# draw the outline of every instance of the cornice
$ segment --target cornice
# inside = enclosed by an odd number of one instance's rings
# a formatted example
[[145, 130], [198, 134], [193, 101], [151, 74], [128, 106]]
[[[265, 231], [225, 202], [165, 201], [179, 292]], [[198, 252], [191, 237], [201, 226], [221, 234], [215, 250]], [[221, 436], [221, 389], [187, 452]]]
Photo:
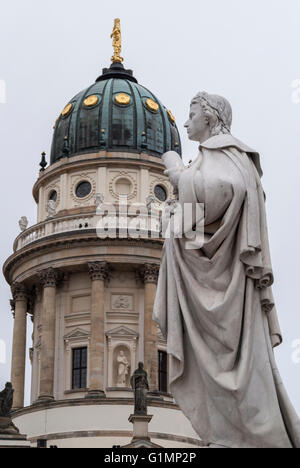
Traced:
[[136, 239], [132, 238], [100, 239], [97, 236], [95, 230], [85, 230], [84, 233], [79, 234], [78, 230], [61, 233], [53, 236], [45, 237], [36, 241], [12, 254], [5, 262], [3, 268], [3, 273], [8, 283], [11, 284], [10, 274], [15, 265], [28, 259], [36, 258], [39, 255], [60, 250], [61, 248], [68, 249], [75, 247], [81, 247], [85, 245], [101, 246], [105, 247], [110, 246], [124, 246], [142, 248], [152, 248], [162, 251], [164, 239]]
[[[33, 404], [33, 405], [13, 412], [11, 417], [15, 418], [24, 415], [38, 412], [40, 411], [58, 408], [80, 406], [89, 406], [94, 405], [99, 406], [114, 406], [118, 405], [127, 406], [132, 406], [133, 402], [133, 398], [109, 398], [105, 398], [93, 399], [88, 399], [82, 398], [53, 401], [38, 402]], [[148, 408], [154, 407], [171, 409], [179, 411], [179, 408], [177, 404], [170, 401], [165, 401], [162, 399], [149, 399]]]

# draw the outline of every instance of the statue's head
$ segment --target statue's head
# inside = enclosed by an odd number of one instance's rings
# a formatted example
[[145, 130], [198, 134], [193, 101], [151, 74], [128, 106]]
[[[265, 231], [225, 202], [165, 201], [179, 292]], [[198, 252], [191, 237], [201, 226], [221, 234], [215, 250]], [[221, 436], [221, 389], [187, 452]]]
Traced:
[[209, 138], [209, 137], [221, 134], [230, 134], [232, 122], [232, 109], [230, 103], [223, 97], [216, 95], [212, 95], [205, 92], [201, 92], [196, 95], [191, 102], [189, 119], [185, 124], [189, 139], [193, 141], [202, 142]]
[[144, 364], [141, 362], [139, 362], [138, 366], [139, 370], [144, 370]]

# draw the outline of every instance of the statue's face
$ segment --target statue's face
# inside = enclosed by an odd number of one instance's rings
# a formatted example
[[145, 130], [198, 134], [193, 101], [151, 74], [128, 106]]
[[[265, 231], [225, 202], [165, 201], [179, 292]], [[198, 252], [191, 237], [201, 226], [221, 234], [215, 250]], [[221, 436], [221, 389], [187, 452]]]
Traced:
[[190, 108], [190, 114], [188, 119], [184, 126], [187, 130], [188, 137], [190, 140], [199, 142], [203, 140], [207, 135], [209, 128], [205, 115], [200, 104], [196, 102], [192, 102]]

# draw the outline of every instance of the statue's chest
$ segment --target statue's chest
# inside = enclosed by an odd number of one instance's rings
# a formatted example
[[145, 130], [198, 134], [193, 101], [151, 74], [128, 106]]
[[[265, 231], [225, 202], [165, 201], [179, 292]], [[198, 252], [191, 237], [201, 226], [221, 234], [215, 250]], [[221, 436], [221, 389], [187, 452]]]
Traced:
[[244, 185], [243, 179], [239, 170], [227, 155], [221, 152], [203, 152], [203, 158], [199, 170], [197, 170], [194, 176], [194, 184], [198, 202], [205, 203], [205, 223], [209, 224], [214, 222], [223, 216], [233, 199], [237, 188], [239, 193]]

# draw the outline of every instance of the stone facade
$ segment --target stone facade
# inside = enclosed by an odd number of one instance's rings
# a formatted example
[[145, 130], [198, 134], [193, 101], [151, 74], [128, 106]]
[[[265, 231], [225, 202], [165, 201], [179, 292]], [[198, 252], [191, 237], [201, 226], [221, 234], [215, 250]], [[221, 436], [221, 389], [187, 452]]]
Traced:
[[[38, 223], [22, 232], [15, 241], [13, 254], [6, 262], [4, 268], [5, 276], [12, 288], [15, 319], [13, 348], [12, 379], [15, 389], [15, 420], [30, 437], [33, 446], [39, 437], [46, 437], [59, 446], [86, 446], [90, 429], [85, 422], [77, 427], [75, 420], [82, 417], [83, 407], [88, 414], [93, 404], [98, 415], [99, 426], [90, 441], [91, 446], [116, 446], [121, 437], [123, 446], [130, 441], [132, 428], [128, 422], [133, 396], [129, 380], [139, 361], [143, 361], [149, 376], [151, 393], [157, 401], [154, 435], [162, 446], [195, 446], [197, 438], [191, 428], [172, 432], [171, 427], [185, 421], [170, 395], [158, 395], [158, 350], [166, 350], [166, 343], [152, 319], [152, 313], [163, 243], [159, 235], [159, 215], [163, 205], [155, 196], [154, 190], [157, 182], [164, 188], [169, 197], [173, 196], [160, 159], [146, 154], [112, 153], [101, 153], [66, 158], [57, 162], [41, 173], [33, 191], [38, 207]], [[145, 231], [154, 231], [146, 238], [133, 238], [119, 234], [115, 238], [99, 239], [96, 230], [97, 200], [101, 194], [101, 203], [117, 205], [123, 193], [127, 192], [130, 207], [146, 205], [150, 197], [154, 197], [156, 217], [151, 225], [147, 207]], [[31, 406], [23, 411], [24, 397], [26, 314], [31, 315], [34, 324], [33, 341], [30, 352], [32, 367]], [[86, 388], [74, 389], [72, 383], [73, 349], [88, 348]], [[51, 426], [51, 435], [45, 433], [43, 418], [46, 410], [52, 416], [51, 407], [60, 420], [70, 411], [72, 423], [66, 428]], [[118, 431], [112, 402], [117, 402], [124, 414], [124, 428]], [[80, 199], [75, 193], [80, 182], [89, 182], [90, 192]], [[48, 219], [48, 200], [55, 200], [55, 215]], [[124, 356], [126, 371], [120, 378], [119, 355]], [[112, 427], [100, 423], [108, 411], [113, 421]], [[123, 428], [123, 421], [119, 420], [119, 427]], [[168, 417], [171, 422], [168, 433]]]

